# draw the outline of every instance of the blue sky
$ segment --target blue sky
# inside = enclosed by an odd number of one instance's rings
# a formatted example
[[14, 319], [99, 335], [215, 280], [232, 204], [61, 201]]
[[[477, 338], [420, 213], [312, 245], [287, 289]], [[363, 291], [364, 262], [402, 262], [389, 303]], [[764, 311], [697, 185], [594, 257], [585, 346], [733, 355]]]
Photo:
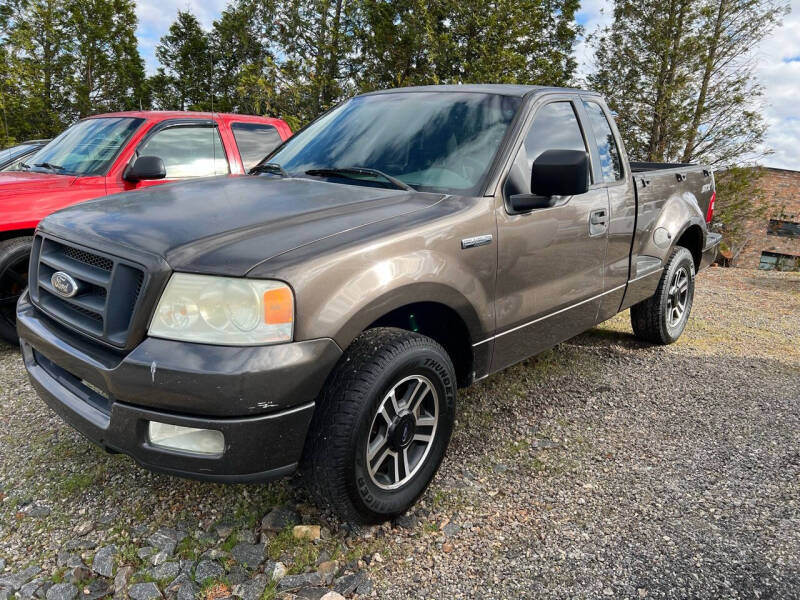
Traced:
[[[800, 91], [800, 0], [791, 0], [792, 13], [784, 19], [784, 25], [760, 45], [756, 52], [758, 62], [757, 77], [765, 89], [764, 109], [769, 128], [765, 146], [774, 152], [760, 162], [769, 166], [800, 170], [800, 103], [797, 98]], [[141, 52], [147, 65], [148, 73], [154, 73], [156, 66], [154, 50], [161, 36], [166, 33], [178, 10], [191, 10], [198, 18], [204, 27], [209, 28], [225, 7], [227, 0], [206, 0], [202, 2], [188, 2], [184, 0], [137, 0], [137, 11], [139, 24], [137, 35]], [[577, 20], [589, 31], [609, 21], [611, 14], [611, 3], [607, 0], [583, 0]], [[590, 67], [591, 56], [582, 42], [575, 48], [581, 71], [586, 72]]]

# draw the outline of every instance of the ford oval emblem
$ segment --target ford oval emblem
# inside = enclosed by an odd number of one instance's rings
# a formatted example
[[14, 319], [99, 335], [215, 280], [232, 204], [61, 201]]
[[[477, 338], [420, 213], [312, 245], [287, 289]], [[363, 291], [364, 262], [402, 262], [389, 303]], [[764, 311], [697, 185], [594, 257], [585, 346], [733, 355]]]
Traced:
[[51, 277], [51, 283], [55, 291], [60, 295], [67, 298], [75, 297], [79, 290], [79, 285], [71, 275], [61, 271], [56, 271]]

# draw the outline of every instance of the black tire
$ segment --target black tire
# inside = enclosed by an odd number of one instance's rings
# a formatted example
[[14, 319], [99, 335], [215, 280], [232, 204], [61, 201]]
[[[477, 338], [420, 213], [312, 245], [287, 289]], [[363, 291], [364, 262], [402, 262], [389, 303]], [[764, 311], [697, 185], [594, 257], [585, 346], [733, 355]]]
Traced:
[[[675, 343], [684, 330], [692, 308], [695, 283], [695, 266], [693, 256], [689, 250], [679, 246], [672, 251], [655, 293], [652, 297], [631, 307], [630, 313], [633, 332], [638, 338], [651, 343], [664, 345]], [[685, 281], [685, 292], [679, 292], [684, 287], [679, 281]]]
[[27, 287], [28, 273], [28, 265], [32, 244], [32, 237], [18, 237], [0, 242], [0, 339], [15, 346], [19, 343], [16, 328], [16, 304], [18, 299]]
[[[365, 332], [352, 343], [328, 379], [317, 405], [308, 436], [300, 469], [307, 488], [320, 506], [329, 504], [344, 521], [366, 524], [383, 522], [404, 513], [426, 489], [443, 459], [452, 431], [455, 417], [456, 379], [454, 368], [446, 351], [432, 339], [416, 333], [392, 328], [375, 328]], [[402, 398], [420, 396], [413, 420], [402, 401], [400, 412], [393, 409], [390, 399], [393, 391]], [[394, 460], [389, 454], [379, 466], [383, 468], [372, 473], [367, 464], [370, 441], [373, 447], [381, 448], [371, 462], [373, 469], [387, 449], [398, 448]], [[396, 479], [397, 488], [388, 489], [395, 474], [395, 460], [403, 477]], [[428, 442], [418, 441], [416, 437], [425, 437], [429, 431], [432, 439]], [[382, 406], [390, 414], [377, 413]], [[433, 392], [424, 391], [431, 383]], [[434, 425], [421, 425], [433, 419]], [[380, 446], [380, 439], [385, 439], [387, 444]], [[420, 392], [408, 392], [412, 387]]]

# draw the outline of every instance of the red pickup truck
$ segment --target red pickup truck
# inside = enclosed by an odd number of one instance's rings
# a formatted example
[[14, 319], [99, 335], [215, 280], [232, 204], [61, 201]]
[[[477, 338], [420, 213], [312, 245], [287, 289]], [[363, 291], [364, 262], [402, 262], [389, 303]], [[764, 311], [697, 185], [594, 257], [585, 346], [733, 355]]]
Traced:
[[279, 119], [233, 114], [187, 112], [134, 111], [97, 115], [80, 121], [65, 131], [24, 163], [21, 171], [0, 173], [0, 338], [16, 344], [15, 304], [27, 284], [27, 267], [34, 230], [41, 219], [55, 211], [77, 203], [116, 193], [162, 183], [193, 178], [223, 175], [243, 175], [292, 134], [288, 125]]

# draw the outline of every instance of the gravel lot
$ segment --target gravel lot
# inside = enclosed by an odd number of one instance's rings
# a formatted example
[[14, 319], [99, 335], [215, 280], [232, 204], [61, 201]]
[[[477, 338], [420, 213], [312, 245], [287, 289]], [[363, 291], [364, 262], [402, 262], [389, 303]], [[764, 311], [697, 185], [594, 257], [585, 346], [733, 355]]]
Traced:
[[[800, 598], [800, 274], [710, 269], [699, 276], [693, 315], [683, 339], [669, 347], [648, 347], [632, 338], [627, 313], [534, 359], [485, 380], [460, 396], [458, 424], [447, 458], [435, 482], [413, 513], [382, 527], [354, 531], [312, 507], [293, 480], [258, 486], [224, 486], [186, 481], [144, 472], [126, 458], [101, 453], [60, 421], [32, 393], [16, 350], [0, 347], [0, 597], [95, 600], [110, 595], [138, 600], [240, 597], [249, 600], [289, 597], [321, 598], [331, 587], [344, 594], [390, 598]], [[294, 522], [322, 528], [295, 531]]]

